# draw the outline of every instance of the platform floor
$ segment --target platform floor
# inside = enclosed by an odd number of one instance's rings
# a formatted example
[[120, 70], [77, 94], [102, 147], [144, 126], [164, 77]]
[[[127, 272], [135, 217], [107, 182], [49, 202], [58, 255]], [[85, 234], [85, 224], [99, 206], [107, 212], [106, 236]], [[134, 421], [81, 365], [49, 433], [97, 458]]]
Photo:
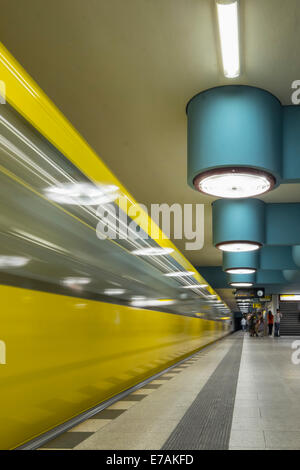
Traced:
[[293, 364], [291, 357], [293, 350], [291, 344], [300, 338], [294, 337], [268, 338], [251, 338], [240, 332], [226, 338], [203, 350], [191, 359], [175, 368], [143, 387], [44, 445], [41, 449], [105, 449], [109, 450], [168, 449], [192, 450], [201, 449], [300, 449], [300, 365]]

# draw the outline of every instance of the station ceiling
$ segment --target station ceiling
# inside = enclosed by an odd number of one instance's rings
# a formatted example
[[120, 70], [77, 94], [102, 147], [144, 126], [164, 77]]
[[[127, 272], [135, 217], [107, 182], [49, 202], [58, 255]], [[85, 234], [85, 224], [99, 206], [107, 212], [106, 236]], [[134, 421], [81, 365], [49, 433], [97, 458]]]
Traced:
[[[205, 247], [199, 251], [184, 251], [184, 242], [173, 240], [195, 266], [221, 265], [221, 252], [213, 247], [211, 225], [211, 197], [202, 195], [189, 188], [186, 181], [187, 141], [185, 106], [189, 99], [198, 92], [216, 86], [230, 84], [244, 84], [264, 88], [277, 96], [283, 104], [291, 104], [291, 83], [299, 77], [300, 4], [298, 0], [250, 0], [241, 0], [242, 75], [238, 79], [230, 80], [224, 78], [219, 61], [213, 0], [205, 0], [61, 0], [41, 1], [37, 0], [2, 0], [0, 22], [2, 42], [73, 124], [138, 201], [147, 205], [154, 203], [205, 203]], [[269, 202], [300, 202], [300, 184], [286, 184], [259, 198]]]

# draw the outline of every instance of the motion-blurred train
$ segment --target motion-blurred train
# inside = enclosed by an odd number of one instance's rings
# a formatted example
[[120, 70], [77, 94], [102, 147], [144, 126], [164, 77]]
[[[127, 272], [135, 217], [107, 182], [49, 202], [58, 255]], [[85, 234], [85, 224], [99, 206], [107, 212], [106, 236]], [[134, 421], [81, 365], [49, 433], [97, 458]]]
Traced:
[[[220, 298], [169, 240], [161, 237], [157, 241], [146, 235], [146, 223], [140, 222], [141, 238], [99, 239], [95, 233], [98, 221], [97, 206], [109, 203], [117, 206], [121, 195], [134, 205], [135, 201], [89, 146], [2, 45], [0, 51], [0, 79], [6, 92], [0, 104], [0, 296], [1, 303], [0, 324], [0, 449], [7, 449], [19, 447], [58, 426], [142, 382], [228, 333], [230, 329], [230, 312], [217, 308]], [[125, 226], [135, 222], [125, 213]]]

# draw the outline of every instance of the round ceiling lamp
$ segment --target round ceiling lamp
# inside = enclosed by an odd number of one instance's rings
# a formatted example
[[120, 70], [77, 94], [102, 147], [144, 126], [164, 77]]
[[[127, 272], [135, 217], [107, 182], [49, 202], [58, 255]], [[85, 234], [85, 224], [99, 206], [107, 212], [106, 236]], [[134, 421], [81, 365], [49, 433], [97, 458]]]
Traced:
[[265, 172], [251, 168], [239, 167], [231, 167], [227, 168], [220, 168], [207, 171], [196, 176], [193, 181], [195, 189], [201, 192], [212, 196], [224, 198], [244, 198], [258, 196], [271, 190], [275, 184], [275, 180], [273, 176]]
[[251, 274], [256, 272], [257, 271], [253, 268], [230, 268], [226, 270], [227, 273], [232, 274]]
[[256, 242], [246, 241], [232, 241], [230, 242], [223, 242], [216, 244], [216, 248], [217, 248], [223, 251], [230, 252], [246, 252], [258, 250], [262, 245], [262, 244]]
[[[255, 273], [251, 273], [253, 274], [227, 274], [227, 280], [228, 284], [232, 287], [240, 288], [247, 287], [252, 287], [256, 281], [256, 278]], [[240, 301], [240, 299], [237, 300]]]
[[251, 282], [233, 282], [229, 284], [233, 287], [249, 287], [253, 286], [253, 283]]

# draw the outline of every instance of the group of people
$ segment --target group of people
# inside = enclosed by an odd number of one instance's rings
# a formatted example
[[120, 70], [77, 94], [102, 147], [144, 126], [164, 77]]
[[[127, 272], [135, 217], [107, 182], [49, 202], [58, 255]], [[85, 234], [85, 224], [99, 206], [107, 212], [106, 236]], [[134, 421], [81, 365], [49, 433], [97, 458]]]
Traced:
[[261, 312], [256, 312], [258, 313], [251, 313], [245, 317], [243, 317], [241, 322], [243, 331], [248, 331], [250, 336], [255, 337], [253, 336], [259, 337], [264, 335], [264, 320], [263, 316]]
[[[242, 328], [244, 332], [248, 331], [251, 337], [261, 337], [265, 335], [265, 321], [262, 312], [257, 312], [255, 313], [251, 313], [243, 317], [241, 321]], [[268, 335], [273, 337], [273, 326], [275, 326], [274, 334], [275, 338], [280, 336], [280, 325], [282, 314], [278, 308], [274, 316], [270, 309], [267, 314]]]

